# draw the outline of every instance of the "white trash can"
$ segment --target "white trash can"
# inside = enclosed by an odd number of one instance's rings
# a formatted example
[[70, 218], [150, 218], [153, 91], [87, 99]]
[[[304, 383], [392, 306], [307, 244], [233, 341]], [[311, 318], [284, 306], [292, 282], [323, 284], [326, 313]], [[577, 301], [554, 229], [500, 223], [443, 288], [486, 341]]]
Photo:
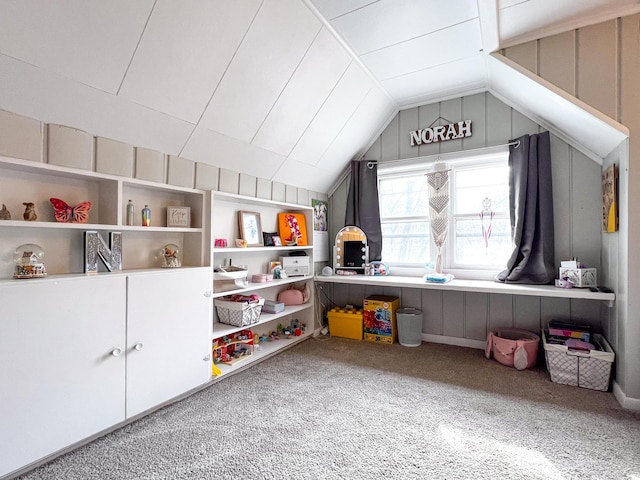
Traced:
[[414, 308], [402, 308], [397, 311], [397, 318], [398, 340], [401, 345], [409, 347], [416, 347], [421, 345], [422, 341], [422, 324], [423, 318], [422, 311]]

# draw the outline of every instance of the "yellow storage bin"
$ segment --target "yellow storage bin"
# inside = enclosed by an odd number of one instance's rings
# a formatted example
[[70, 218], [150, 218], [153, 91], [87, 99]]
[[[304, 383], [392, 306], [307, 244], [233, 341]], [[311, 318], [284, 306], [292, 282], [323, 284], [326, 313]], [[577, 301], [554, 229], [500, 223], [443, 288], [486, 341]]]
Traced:
[[331, 336], [349, 338], [360, 340], [363, 338], [363, 311], [360, 309], [348, 309], [335, 307], [328, 312], [329, 330]]

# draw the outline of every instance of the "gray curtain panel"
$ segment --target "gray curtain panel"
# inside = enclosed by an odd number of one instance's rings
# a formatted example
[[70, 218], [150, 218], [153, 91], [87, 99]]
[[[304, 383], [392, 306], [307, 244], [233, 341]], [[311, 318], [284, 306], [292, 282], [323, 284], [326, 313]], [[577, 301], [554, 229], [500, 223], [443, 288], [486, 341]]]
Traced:
[[369, 261], [381, 261], [382, 240], [377, 183], [377, 164], [369, 168], [367, 160], [351, 161], [351, 175], [348, 193], [345, 220], [345, 226], [357, 226], [365, 232], [369, 248]]
[[509, 164], [510, 168], [510, 216], [512, 239], [515, 247], [507, 263], [507, 268], [496, 277], [497, 281], [513, 283], [544, 284], [552, 283], [556, 275], [554, 245], [554, 227], [550, 143], [549, 131], [535, 135], [525, 135], [517, 139], [519, 145], [510, 146]]

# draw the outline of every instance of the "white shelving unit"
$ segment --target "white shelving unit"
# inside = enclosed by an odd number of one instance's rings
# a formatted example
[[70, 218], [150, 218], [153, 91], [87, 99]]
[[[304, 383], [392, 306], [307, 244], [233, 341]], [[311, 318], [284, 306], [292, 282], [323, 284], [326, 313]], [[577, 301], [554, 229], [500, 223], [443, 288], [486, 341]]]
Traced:
[[[267, 299], [276, 299], [279, 292], [293, 284], [297, 287], [302, 287], [304, 283], [308, 283], [312, 296], [307, 303], [297, 306], [287, 306], [285, 311], [275, 314], [262, 313], [258, 323], [244, 327], [237, 327], [220, 323], [215, 312], [213, 318], [213, 339], [231, 335], [241, 330], [248, 328], [257, 333], [269, 333], [276, 330], [279, 323], [288, 326], [293, 319], [297, 319], [307, 327], [302, 336], [261, 343], [252, 355], [233, 365], [218, 364], [223, 376], [236, 371], [289, 347], [313, 334], [314, 321], [313, 276], [313, 247], [312, 243], [313, 211], [312, 207], [255, 198], [220, 192], [211, 192], [211, 242], [218, 238], [226, 239], [229, 245], [233, 245], [235, 239], [239, 238], [238, 221], [238, 211], [252, 211], [260, 214], [263, 232], [278, 232], [277, 213], [297, 213], [305, 215], [308, 245], [302, 246], [279, 246], [238, 248], [234, 247], [213, 249], [211, 264], [214, 268], [218, 265], [241, 265], [247, 267], [249, 284], [245, 287], [226, 290], [217, 290], [214, 283], [213, 297], [218, 298], [233, 294], [257, 294]], [[250, 283], [251, 275], [269, 272], [269, 263], [295, 251], [304, 251], [309, 258], [310, 271], [308, 275], [290, 277], [263, 283]]]
[[[10, 158], [0, 156], [0, 204], [4, 204], [11, 213], [11, 220], [0, 220], [0, 233], [4, 239], [0, 247], [0, 258], [10, 259], [0, 263], [0, 278], [11, 278], [13, 273], [12, 253], [20, 244], [33, 243], [40, 245], [45, 251], [44, 262], [49, 276], [61, 274], [82, 274], [84, 262], [84, 231], [95, 230], [102, 232], [117, 231], [123, 233], [123, 270], [157, 268], [161, 267], [160, 251], [165, 244], [174, 243], [181, 249], [183, 267], [209, 266], [209, 259], [205, 228], [205, 191], [178, 187]], [[54, 210], [49, 201], [51, 197], [59, 198], [72, 206], [84, 201], [92, 201], [88, 224], [60, 223], [55, 220]], [[191, 228], [166, 228], [166, 206], [188, 206], [191, 210]], [[32, 222], [23, 220], [24, 202], [34, 203], [38, 220]], [[135, 226], [126, 225], [126, 203], [131, 199], [136, 207]], [[141, 209], [147, 204], [152, 212], [151, 227], [141, 227]]]

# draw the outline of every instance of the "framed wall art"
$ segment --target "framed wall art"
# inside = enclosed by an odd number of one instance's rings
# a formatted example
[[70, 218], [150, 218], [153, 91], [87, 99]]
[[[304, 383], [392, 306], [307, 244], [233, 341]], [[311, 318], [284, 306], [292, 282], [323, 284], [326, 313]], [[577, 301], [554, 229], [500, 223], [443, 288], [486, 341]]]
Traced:
[[178, 206], [167, 206], [167, 217], [166, 219], [167, 227], [173, 227], [190, 228], [191, 224], [190, 213], [190, 207]]
[[602, 178], [603, 215], [603, 232], [608, 233], [613, 233], [618, 231], [618, 204], [617, 200], [618, 192], [618, 172], [614, 163], [603, 171]]
[[308, 245], [306, 225], [306, 218], [304, 214], [300, 213], [278, 213], [278, 223], [279, 231], [282, 243], [286, 246], [294, 246], [292, 245], [304, 246]]
[[247, 246], [263, 246], [263, 238], [260, 213], [256, 212], [242, 211], [238, 211], [238, 221], [240, 237], [247, 242]]

